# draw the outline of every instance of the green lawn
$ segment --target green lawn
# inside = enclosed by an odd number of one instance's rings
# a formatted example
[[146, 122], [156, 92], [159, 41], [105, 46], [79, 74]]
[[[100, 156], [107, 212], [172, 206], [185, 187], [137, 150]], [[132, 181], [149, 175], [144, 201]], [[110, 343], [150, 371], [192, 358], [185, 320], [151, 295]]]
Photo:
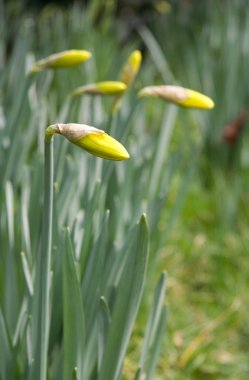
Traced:
[[161, 256], [161, 265], [165, 266], [169, 274], [168, 293], [167, 301], [169, 310], [168, 323], [168, 337], [165, 350], [165, 360], [170, 379], [247, 379], [249, 370], [248, 361], [248, 289], [249, 265], [248, 260], [248, 224], [241, 206], [238, 217], [241, 222], [226, 229], [222, 228], [217, 211], [218, 206], [216, 195], [213, 191], [204, 191], [196, 178], [185, 201], [185, 205], [182, 216], [178, 221], [166, 247]]

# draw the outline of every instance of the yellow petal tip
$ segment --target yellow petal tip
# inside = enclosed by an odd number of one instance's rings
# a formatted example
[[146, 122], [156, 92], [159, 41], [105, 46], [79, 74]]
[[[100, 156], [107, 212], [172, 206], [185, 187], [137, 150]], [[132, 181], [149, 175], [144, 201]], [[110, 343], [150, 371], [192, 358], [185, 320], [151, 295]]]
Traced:
[[106, 133], [105, 132], [101, 134], [89, 134], [87, 135], [79, 141], [78, 141], [77, 145], [81, 146], [90, 153], [97, 156], [105, 159], [119, 161], [129, 159], [129, 154], [122, 144]]
[[199, 92], [195, 91], [191, 89], [186, 89], [187, 97], [185, 100], [179, 102], [179, 104], [185, 107], [190, 107], [194, 108], [205, 109], [209, 110], [214, 108], [215, 106], [215, 104], [213, 100], [207, 96]]
[[140, 68], [142, 59], [142, 55], [140, 51], [138, 50], [134, 50], [130, 55], [126, 63], [121, 72], [120, 77], [121, 81], [130, 86], [133, 82]]
[[215, 104], [212, 99], [205, 95], [199, 92], [179, 86], [169, 85], [160, 85], [158, 86], [150, 86], [142, 88], [139, 92], [137, 96], [138, 98], [147, 97], [153, 97], [160, 98], [164, 100], [178, 105], [183, 107], [205, 109], [210, 109], [214, 108]]
[[88, 51], [86, 50], [82, 50], [70, 49], [72, 50], [68, 50], [53, 54], [47, 57], [36, 62], [31, 70], [32, 73], [36, 73], [47, 69], [51, 69], [66, 68], [78, 65], [91, 58], [92, 54]]
[[109, 95], [109, 96], [122, 94], [127, 89], [127, 85], [125, 83], [118, 81], [102, 81], [104, 82], [99, 82], [85, 85], [77, 88], [73, 91], [71, 95], [74, 96], [78, 96], [86, 94], [91, 95]]

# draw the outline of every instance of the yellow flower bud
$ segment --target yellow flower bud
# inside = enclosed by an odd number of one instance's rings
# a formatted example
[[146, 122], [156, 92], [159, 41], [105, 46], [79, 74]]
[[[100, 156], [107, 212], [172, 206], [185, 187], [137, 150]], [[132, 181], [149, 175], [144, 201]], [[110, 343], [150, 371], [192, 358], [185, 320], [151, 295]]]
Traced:
[[166, 14], [171, 12], [172, 8], [171, 4], [167, 1], [163, 0], [159, 0], [155, 2], [154, 6], [157, 11], [162, 14]]
[[91, 58], [91, 54], [89, 51], [83, 50], [68, 50], [62, 52], [51, 55], [43, 59], [36, 62], [31, 70], [33, 73], [42, 71], [48, 69], [66, 68], [80, 64], [85, 61]]
[[135, 78], [140, 68], [142, 57], [141, 52], [138, 50], [134, 50], [136, 51], [132, 52], [128, 59], [128, 60], [123, 69], [120, 75], [120, 77], [121, 81], [128, 85], [127, 86], [131, 85]]
[[68, 124], [56, 124], [49, 126], [46, 130], [46, 137], [51, 138], [55, 133], [60, 134], [67, 138], [69, 141], [92, 154], [99, 157], [110, 160], [116, 160], [116, 161], [128, 159], [129, 155], [125, 148], [116, 140], [103, 131], [98, 129], [94, 127], [83, 124], [70, 123]]
[[95, 95], [115, 95], [123, 93], [126, 90], [127, 86], [123, 82], [115, 81], [102, 81], [104, 82], [100, 82], [81, 86], [75, 89], [72, 93], [73, 96], [77, 96], [86, 94]]
[[158, 97], [169, 102], [171, 102], [181, 106], [186, 107], [205, 109], [212, 109], [215, 105], [212, 99], [203, 94], [193, 90], [184, 88], [179, 86], [174, 86], [162, 85], [160, 86], [149, 86], [144, 88], [138, 93], [138, 97]]

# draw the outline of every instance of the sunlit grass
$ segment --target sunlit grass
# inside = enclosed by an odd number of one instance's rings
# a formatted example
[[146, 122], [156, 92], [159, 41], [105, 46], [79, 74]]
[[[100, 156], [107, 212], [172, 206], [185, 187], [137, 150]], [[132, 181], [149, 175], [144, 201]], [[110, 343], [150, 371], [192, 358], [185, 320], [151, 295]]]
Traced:
[[247, 258], [248, 254], [248, 235], [243, 212], [239, 213], [241, 221], [236, 229], [232, 231], [222, 229], [218, 222], [215, 198], [215, 193], [205, 192], [201, 185], [193, 185], [188, 195], [181, 219], [176, 225], [167, 246], [161, 255], [162, 265], [166, 265], [170, 274], [168, 285], [168, 303], [170, 312], [168, 319], [168, 335], [165, 353], [167, 360], [166, 368], [169, 368], [170, 378], [176, 376], [180, 378], [217, 378], [246, 379], [249, 370], [247, 360], [248, 350], [246, 342], [247, 308], [248, 304], [247, 289], [247, 280], [249, 269]]

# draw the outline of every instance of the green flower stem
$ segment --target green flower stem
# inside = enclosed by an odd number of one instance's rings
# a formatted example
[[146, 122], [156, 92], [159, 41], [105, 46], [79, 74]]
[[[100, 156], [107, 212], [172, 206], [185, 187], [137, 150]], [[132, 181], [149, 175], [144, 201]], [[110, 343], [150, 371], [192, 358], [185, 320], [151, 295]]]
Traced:
[[159, 143], [157, 147], [154, 161], [153, 166], [150, 184], [148, 194], [148, 198], [150, 201], [154, 199], [156, 195], [156, 192], [159, 187], [160, 176], [165, 159], [166, 154], [168, 151], [171, 138], [178, 110], [177, 106], [173, 105], [169, 105], [168, 109], [164, 117], [163, 126], [160, 133]]
[[120, 133], [117, 136], [118, 139], [123, 143], [127, 142], [129, 136], [134, 125], [132, 122], [132, 120], [137, 111], [137, 109], [139, 105], [139, 100], [135, 98], [136, 99], [133, 99], [130, 107], [130, 111], [128, 115], [125, 123], [126, 127], [122, 129], [120, 129]]
[[37, 293], [38, 299], [37, 304], [37, 319], [36, 323], [37, 331], [36, 331], [34, 372], [36, 380], [46, 380], [47, 368], [47, 356], [49, 336], [49, 302], [49, 298], [51, 258], [52, 232], [52, 221], [53, 199], [53, 138], [50, 134], [46, 134], [45, 141], [45, 169], [44, 192], [44, 204], [42, 226], [42, 232], [41, 253], [38, 262], [39, 262], [38, 269]]

